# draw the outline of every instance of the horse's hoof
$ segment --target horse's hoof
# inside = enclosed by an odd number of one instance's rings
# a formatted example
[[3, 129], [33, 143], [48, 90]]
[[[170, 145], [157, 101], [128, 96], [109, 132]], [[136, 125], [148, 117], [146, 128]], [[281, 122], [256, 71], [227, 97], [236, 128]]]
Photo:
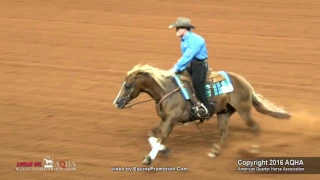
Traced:
[[171, 149], [169, 148], [165, 148], [164, 150], [160, 150], [159, 153], [161, 153], [161, 154], [163, 158], [167, 158], [171, 152]]
[[212, 148], [212, 152], [216, 155], [220, 154], [221, 149], [219, 145], [218, 144], [214, 144]]
[[221, 149], [219, 145], [217, 144], [213, 144], [213, 146], [211, 150], [212, 151], [208, 153], [208, 156], [213, 159], [214, 158], [218, 155], [220, 154]]
[[216, 155], [214, 153], [210, 152], [209, 151], [208, 156], [212, 159], [216, 157]]
[[145, 156], [145, 157], [141, 163], [145, 165], [150, 165], [152, 162], [152, 160], [150, 156], [149, 155]]

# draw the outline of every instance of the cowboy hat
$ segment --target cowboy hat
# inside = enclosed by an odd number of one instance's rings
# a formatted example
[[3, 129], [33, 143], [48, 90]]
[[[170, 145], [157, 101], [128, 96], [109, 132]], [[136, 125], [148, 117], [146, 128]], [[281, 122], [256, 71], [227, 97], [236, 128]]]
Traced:
[[194, 28], [196, 27], [191, 24], [191, 20], [187, 18], [182, 17], [178, 17], [180, 18], [177, 18], [176, 22], [170, 24], [169, 27], [169, 28], [178, 27], [190, 28]]

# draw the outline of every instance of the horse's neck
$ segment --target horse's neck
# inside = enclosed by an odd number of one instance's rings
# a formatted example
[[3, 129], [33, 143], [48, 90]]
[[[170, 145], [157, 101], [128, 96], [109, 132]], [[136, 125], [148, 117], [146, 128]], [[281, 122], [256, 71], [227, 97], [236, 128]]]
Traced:
[[145, 92], [157, 102], [159, 102], [162, 97], [163, 96], [167, 93], [160, 87], [155, 80], [151, 78], [150, 82], [152, 83], [146, 83], [146, 88], [144, 89], [144, 93]]
[[147, 94], [151, 97], [157, 102], [159, 102], [164, 93], [161, 93], [161, 91], [162, 91], [160, 87], [150, 87], [152, 88], [148, 88], [146, 91]]

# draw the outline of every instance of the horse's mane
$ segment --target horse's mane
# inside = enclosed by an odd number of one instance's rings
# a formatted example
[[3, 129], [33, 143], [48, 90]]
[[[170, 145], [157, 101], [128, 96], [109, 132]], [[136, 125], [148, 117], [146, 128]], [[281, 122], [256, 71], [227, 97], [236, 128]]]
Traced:
[[160, 69], [147, 64], [143, 65], [139, 64], [135, 66], [131, 70], [127, 72], [127, 75], [136, 74], [136, 75], [138, 74], [145, 73], [152, 77], [164, 90], [165, 88], [165, 80], [170, 77], [173, 77], [173, 73], [172, 73], [169, 71]]

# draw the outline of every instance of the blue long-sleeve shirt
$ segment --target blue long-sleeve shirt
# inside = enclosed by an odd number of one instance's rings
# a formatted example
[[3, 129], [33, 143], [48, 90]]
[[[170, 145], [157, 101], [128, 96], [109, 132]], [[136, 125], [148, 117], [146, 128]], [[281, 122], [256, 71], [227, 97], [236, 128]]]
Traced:
[[185, 70], [190, 62], [195, 58], [201, 60], [206, 59], [208, 58], [208, 54], [205, 41], [204, 38], [190, 31], [188, 33], [184, 35], [181, 39], [181, 46], [182, 56], [174, 66], [172, 69], [174, 72], [181, 71]]

